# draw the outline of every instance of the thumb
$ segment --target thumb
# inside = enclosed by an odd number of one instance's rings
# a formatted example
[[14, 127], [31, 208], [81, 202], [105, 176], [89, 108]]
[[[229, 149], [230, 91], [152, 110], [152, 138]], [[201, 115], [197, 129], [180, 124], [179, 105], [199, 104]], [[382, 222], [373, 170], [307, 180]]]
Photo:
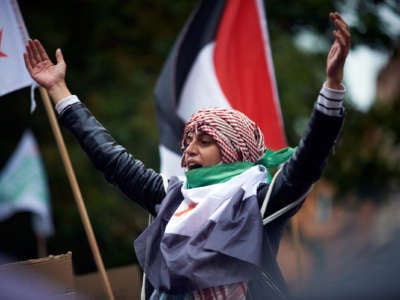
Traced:
[[56, 58], [57, 64], [64, 63], [65, 63], [62, 52], [60, 48], [59, 47], [56, 51]]

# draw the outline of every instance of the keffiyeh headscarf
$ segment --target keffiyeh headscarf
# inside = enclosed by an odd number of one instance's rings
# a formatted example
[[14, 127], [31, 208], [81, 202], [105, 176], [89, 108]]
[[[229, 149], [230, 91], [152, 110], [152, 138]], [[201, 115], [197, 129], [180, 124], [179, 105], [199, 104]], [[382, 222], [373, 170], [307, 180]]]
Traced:
[[[223, 163], [229, 163], [243, 161], [255, 162], [262, 157], [266, 149], [262, 132], [255, 122], [250, 119], [244, 114], [239, 111], [233, 109], [219, 108], [204, 108], [193, 114], [186, 124], [184, 129], [183, 138], [181, 142], [182, 150], [185, 137], [191, 132], [201, 132], [212, 136], [216, 142], [220, 150]], [[185, 167], [183, 158], [180, 164]]]

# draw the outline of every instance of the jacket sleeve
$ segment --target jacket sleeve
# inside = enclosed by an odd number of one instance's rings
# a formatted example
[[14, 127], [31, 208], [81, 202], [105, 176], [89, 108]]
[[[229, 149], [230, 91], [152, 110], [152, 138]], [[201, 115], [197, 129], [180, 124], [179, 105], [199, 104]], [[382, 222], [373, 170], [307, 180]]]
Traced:
[[[296, 151], [289, 161], [283, 166], [274, 183], [264, 217], [268, 216], [291, 203], [303, 197], [304, 198], [312, 185], [320, 178], [327, 162], [328, 157], [336, 142], [342, 127], [344, 116], [344, 111], [338, 116], [329, 116], [314, 108], [310, 118], [307, 129], [300, 142]], [[265, 185], [259, 188], [259, 199], [263, 201], [269, 186]], [[289, 211], [288, 218], [295, 213], [300, 206], [296, 206], [296, 208]]]
[[155, 215], [155, 205], [159, 204], [165, 195], [162, 178], [160, 174], [151, 169], [145, 167], [141, 161], [134, 158], [131, 154], [127, 153], [126, 149], [117, 143], [107, 130], [100, 124], [82, 102], [77, 102], [65, 108], [59, 116], [60, 123], [69, 130], [79, 143], [97, 169], [103, 173], [107, 181], [116, 186], [130, 199], [136, 202], [151, 213]]

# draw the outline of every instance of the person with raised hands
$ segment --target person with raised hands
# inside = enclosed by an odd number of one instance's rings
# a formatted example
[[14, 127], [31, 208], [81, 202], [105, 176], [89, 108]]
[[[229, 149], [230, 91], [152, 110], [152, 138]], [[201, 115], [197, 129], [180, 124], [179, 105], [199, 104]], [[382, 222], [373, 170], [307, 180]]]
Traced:
[[[333, 34], [335, 39], [328, 54], [326, 64], [326, 79], [318, 95], [306, 130], [297, 147], [273, 151], [265, 147], [263, 134], [255, 122], [237, 110], [214, 107], [201, 109], [192, 115], [185, 126], [181, 142], [182, 156], [181, 165], [186, 168], [185, 176], [168, 178], [147, 167], [120, 145], [92, 114], [76, 95], [72, 94], [66, 84], [66, 64], [60, 49], [55, 50], [56, 63], [52, 62], [39, 40], [29, 40], [24, 55], [26, 66], [33, 79], [47, 91], [54, 104], [61, 124], [71, 132], [98, 170], [102, 172], [108, 181], [118, 187], [127, 198], [136, 202], [154, 216], [154, 220], [135, 241], [136, 256], [147, 278], [146, 299], [285, 299], [289, 292], [276, 260], [277, 252], [283, 229], [290, 219], [301, 207], [312, 185], [320, 178], [342, 126], [344, 115], [343, 101], [345, 90], [342, 84], [344, 64], [350, 48], [350, 33], [346, 23], [337, 12], [328, 15], [336, 28]], [[271, 170], [277, 167], [278, 171], [272, 174]]]

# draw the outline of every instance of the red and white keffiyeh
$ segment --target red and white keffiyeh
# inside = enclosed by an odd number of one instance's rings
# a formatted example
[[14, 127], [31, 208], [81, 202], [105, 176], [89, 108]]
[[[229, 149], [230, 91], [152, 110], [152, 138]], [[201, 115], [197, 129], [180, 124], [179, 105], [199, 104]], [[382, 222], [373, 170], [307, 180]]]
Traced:
[[[233, 109], [221, 108], [214, 107], [201, 109], [191, 116], [185, 126], [181, 145], [183, 146], [183, 142], [188, 133], [195, 132], [201, 132], [209, 135], [213, 137], [220, 149], [223, 163], [228, 163], [242, 161], [248, 161], [255, 162], [261, 158], [266, 149], [264, 143], [264, 137], [258, 125], [241, 112]], [[183, 159], [180, 164], [185, 167]]]

